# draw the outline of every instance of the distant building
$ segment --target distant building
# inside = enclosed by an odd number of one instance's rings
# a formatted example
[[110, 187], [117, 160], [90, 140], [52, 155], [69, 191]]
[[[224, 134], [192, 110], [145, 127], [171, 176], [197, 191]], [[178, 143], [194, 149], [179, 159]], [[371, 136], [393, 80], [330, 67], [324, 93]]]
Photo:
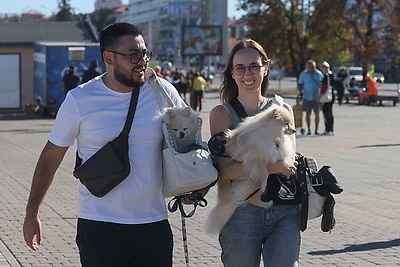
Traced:
[[[182, 58], [182, 26], [202, 26], [209, 25], [222, 27], [222, 58], [226, 58], [228, 53], [227, 48], [227, 0], [212, 1], [210, 0], [183, 0], [179, 1], [157, 0], [130, 0], [128, 11], [118, 18], [118, 21], [125, 21], [136, 25], [142, 30], [146, 40], [148, 48], [153, 51], [155, 58], [161, 61], [173, 61], [175, 65], [180, 65], [184, 62], [187, 63], [191, 58]], [[214, 61], [222, 61], [220, 56], [206, 56], [204, 63], [210, 63], [210, 57]], [[193, 57], [193, 60], [198, 60], [198, 57]]]
[[109, 9], [111, 10], [119, 7], [123, 5], [122, 4], [121, 0], [96, 0], [95, 5], [95, 11], [98, 11], [102, 9]]
[[23, 13], [22, 12], [20, 21], [43, 21], [47, 20], [47, 17], [43, 14], [36, 10], [31, 10]]
[[247, 36], [249, 28], [248, 27], [248, 17], [244, 16], [239, 19], [234, 19], [236, 18], [230, 19], [228, 21], [228, 50], [230, 51], [236, 43], [238, 39], [242, 38]]
[[20, 16], [18, 14], [12, 13], [4, 13], [0, 14], [0, 22], [15, 22], [20, 21]]
[[[0, 62], [4, 63], [0, 67], [0, 112], [10, 112], [23, 111], [27, 103], [35, 104], [34, 93], [34, 83], [33, 79], [34, 75], [33, 59], [34, 55], [34, 44], [37, 42], [65, 42], [88, 43], [98, 43], [97, 34], [90, 25], [86, 19], [79, 21], [62, 22], [50, 21], [22, 21], [16, 22], [8, 21], [6, 22], [0, 21]], [[5, 62], [8, 62], [6, 66]], [[5, 74], [10, 73], [10, 75]]]

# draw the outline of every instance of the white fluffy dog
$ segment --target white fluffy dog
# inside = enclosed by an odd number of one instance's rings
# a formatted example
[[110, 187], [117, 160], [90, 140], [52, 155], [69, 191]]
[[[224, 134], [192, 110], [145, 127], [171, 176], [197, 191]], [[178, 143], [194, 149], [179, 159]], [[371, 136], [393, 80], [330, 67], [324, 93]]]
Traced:
[[197, 133], [199, 113], [195, 112], [189, 107], [178, 108], [177, 106], [172, 108], [168, 108], [164, 110], [163, 119], [166, 123], [168, 132], [170, 132], [173, 139], [173, 141], [176, 146], [176, 151], [181, 153], [185, 153], [191, 151], [196, 144], [196, 133]]
[[235, 130], [225, 130], [225, 137], [227, 141], [225, 148], [226, 154], [236, 161], [242, 162], [244, 168], [249, 175], [248, 180], [233, 181], [221, 179], [218, 182], [218, 195], [217, 204], [210, 213], [206, 222], [205, 231], [212, 236], [218, 235], [237, 207], [248, 202], [255, 205], [265, 208], [269, 208], [273, 205], [272, 201], [264, 203], [261, 199], [261, 194], [266, 189], [268, 175], [267, 164], [272, 163], [287, 157], [294, 157], [293, 145], [289, 136], [295, 132], [295, 128], [290, 123], [292, 115], [286, 108], [274, 104], [270, 108], [251, 117], [246, 118]]

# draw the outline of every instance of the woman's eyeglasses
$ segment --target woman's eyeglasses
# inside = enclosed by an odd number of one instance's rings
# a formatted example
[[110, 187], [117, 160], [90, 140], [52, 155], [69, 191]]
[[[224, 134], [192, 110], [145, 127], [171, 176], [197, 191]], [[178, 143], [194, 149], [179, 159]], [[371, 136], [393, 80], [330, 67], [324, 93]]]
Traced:
[[247, 68], [251, 74], [256, 74], [260, 73], [261, 69], [263, 66], [264, 65], [260, 65], [255, 63], [247, 66], [241, 65], [240, 64], [233, 67], [233, 71], [235, 75], [241, 76], [245, 75], [246, 71]]
[[147, 62], [149, 62], [152, 56], [152, 52], [146, 50], [142, 51], [140, 51], [128, 54], [121, 53], [113, 50], [107, 49], [106, 51], [130, 58], [130, 62], [133, 64], [137, 64], [138, 63], [143, 59]]

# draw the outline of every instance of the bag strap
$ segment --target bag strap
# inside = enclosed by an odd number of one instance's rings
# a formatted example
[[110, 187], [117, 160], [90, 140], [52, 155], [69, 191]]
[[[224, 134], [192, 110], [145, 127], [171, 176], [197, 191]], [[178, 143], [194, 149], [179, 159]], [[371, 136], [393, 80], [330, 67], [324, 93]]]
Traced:
[[301, 203], [300, 218], [299, 227], [301, 231], [305, 231], [307, 228], [308, 215], [309, 197], [306, 176], [306, 161], [305, 157], [301, 154], [300, 153], [296, 153], [296, 161], [298, 162], [297, 171], [297, 177], [299, 181], [301, 192]]
[[229, 101], [229, 102], [232, 107], [237, 115], [241, 121], [245, 118], [248, 117], [248, 114], [247, 114], [239, 100], [236, 98], [233, 99]]
[[123, 130], [121, 131], [120, 135], [128, 136], [129, 133], [132, 125], [134, 116], [136, 111], [137, 104], [140, 90], [140, 87], [135, 87], [132, 93], [130, 104], [126, 120], [124, 126]]
[[[120, 136], [124, 136], [124, 138], [128, 138], [129, 133], [132, 125], [137, 105], [140, 89], [140, 87], [135, 87], [132, 92], [132, 94], [129, 107], [127, 116], [123, 129], [119, 135]], [[80, 158], [78, 154], [78, 150], [76, 150], [76, 154], [75, 165], [74, 170], [82, 164], [82, 158]]]
[[150, 73], [151, 71], [151, 74], [149, 78], [149, 82], [151, 85], [154, 93], [157, 99], [160, 109], [164, 108], [164, 106], [163, 102], [161, 98], [161, 94], [164, 97], [167, 102], [168, 106], [166, 107], [174, 107], [175, 105], [171, 98], [166, 92], [165, 88], [164, 87], [160, 81], [158, 77], [155, 73], [153, 69], [149, 68], [147, 69]]

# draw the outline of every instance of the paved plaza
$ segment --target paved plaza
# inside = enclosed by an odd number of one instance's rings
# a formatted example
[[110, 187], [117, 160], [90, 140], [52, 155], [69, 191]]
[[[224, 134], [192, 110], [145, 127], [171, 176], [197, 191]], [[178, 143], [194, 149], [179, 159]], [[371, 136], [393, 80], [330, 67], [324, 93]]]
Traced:
[[[385, 106], [361, 106], [353, 103], [340, 105], [334, 104], [335, 136], [297, 136], [297, 150], [316, 159], [319, 165], [331, 165], [344, 189], [343, 193], [335, 196], [337, 203], [335, 210], [337, 224], [331, 233], [323, 233], [320, 229], [320, 218], [310, 221], [308, 228], [302, 235], [300, 266], [338, 266], [342, 267], [355, 266], [400, 266], [400, 107], [387, 102]], [[43, 234], [43, 244], [36, 253], [26, 246], [22, 236], [22, 224], [33, 171], [40, 152], [47, 139], [53, 123], [53, 119], [30, 115], [0, 115], [0, 267], [33, 266], [79, 266], [79, 256], [75, 242], [77, 203], [77, 181], [71, 173], [74, 164], [75, 148], [69, 150], [58, 172], [57, 177], [46, 197], [40, 212]], [[191, 267], [206, 267], [222, 266], [219, 258], [220, 250], [217, 239], [208, 237], [202, 230], [204, 222], [215, 201], [216, 189], [212, 188], [207, 196], [209, 206], [198, 209], [194, 217], [186, 220]], [[174, 252], [174, 266], [185, 267], [180, 218], [179, 213], [171, 213], [170, 220], [175, 239]], [[205, 95], [202, 116], [204, 120], [203, 127], [203, 140], [209, 140], [208, 119], [210, 109], [219, 102], [217, 94], [209, 92]], [[286, 99], [293, 106], [295, 99]], [[323, 132], [323, 122], [318, 131]], [[110, 247], [114, 244], [103, 244]]]

